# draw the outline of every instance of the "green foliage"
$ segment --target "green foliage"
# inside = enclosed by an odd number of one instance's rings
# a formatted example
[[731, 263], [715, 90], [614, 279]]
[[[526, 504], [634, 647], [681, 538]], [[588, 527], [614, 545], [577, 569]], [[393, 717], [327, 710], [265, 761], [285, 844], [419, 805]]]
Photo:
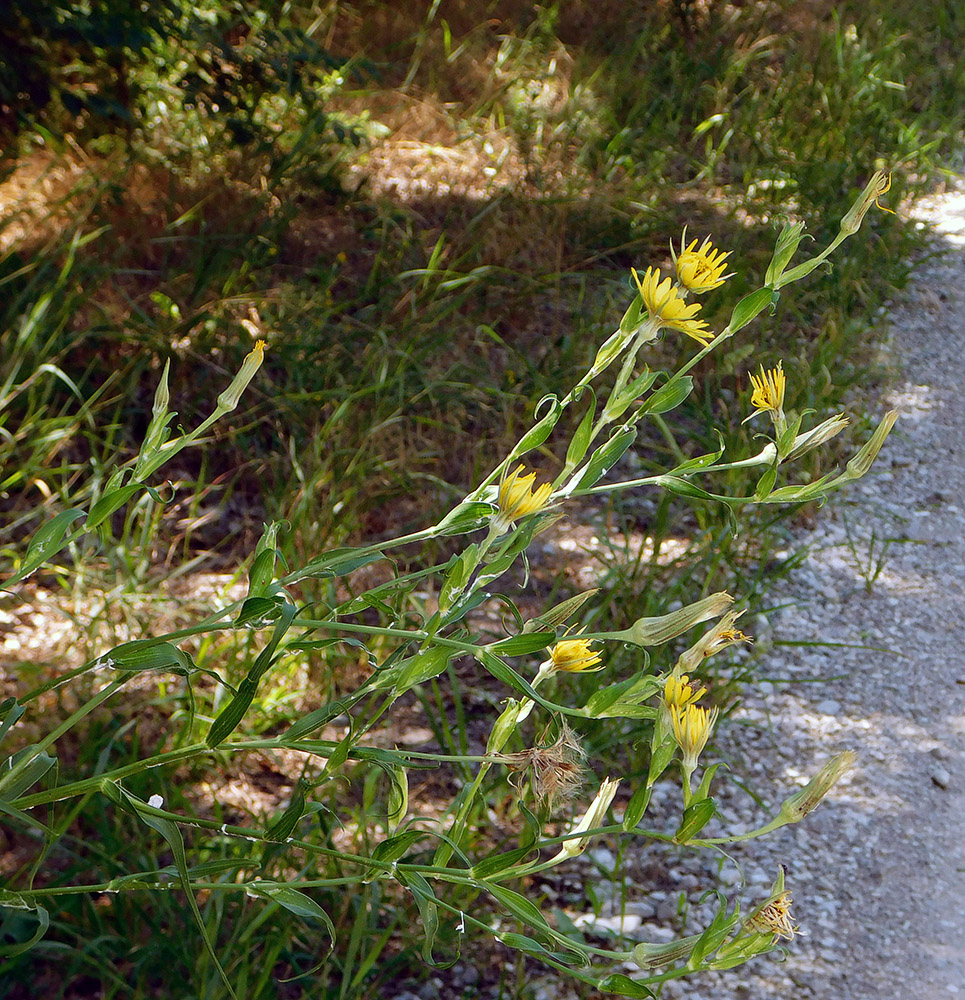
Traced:
[[[960, 147], [965, 24], [954, 3], [839, 4], [826, 20], [796, 4], [565, 5], [507, 10], [495, 36], [489, 13], [471, 4], [334, 6], [331, 19], [310, 4], [13, 3], [0, 31], [0, 121], [17, 191], [38, 171], [23, 208], [0, 221], [0, 460], [0, 555], [19, 598], [52, 601], [77, 622], [76, 670], [25, 662], [0, 722], [13, 773], [5, 775], [4, 823], [28, 860], [8, 877], [0, 942], [8, 981], [31, 984], [56, 964], [58, 990], [91, 975], [108, 997], [184, 991], [210, 996], [277, 996], [282, 978], [293, 995], [364, 996], [491, 940], [496, 913], [503, 943], [550, 967], [570, 967], [586, 940], [560, 916], [536, 912], [519, 879], [584, 841], [583, 830], [550, 837], [525, 774], [547, 749], [577, 765], [560, 719], [579, 731], [594, 771], [626, 774], [610, 836], [640, 836], [654, 781], [676, 780], [679, 751], [658, 695], [678, 649], [631, 642], [692, 631], [709, 596], [729, 589], [752, 609], [765, 600], [784, 516], [868, 469], [887, 423], [835, 480], [827, 445], [846, 394], [875, 380], [869, 352], [878, 307], [904, 280], [922, 237], [910, 220], [870, 210], [862, 235], [824, 260], [854, 197], [878, 169], [892, 171], [891, 209], [941, 176], [944, 154]], [[630, 349], [648, 315], [638, 295], [626, 309], [628, 267], [670, 266], [665, 244], [683, 229], [734, 251], [735, 276], [701, 301], [714, 329], [730, 328], [708, 354], [675, 335]], [[603, 502], [593, 550], [594, 592], [577, 595], [525, 552], [556, 514], [534, 514], [502, 538], [487, 539], [499, 473], [523, 459], [543, 469], [572, 524]], [[634, 950], [645, 977], [737, 965], [772, 943], [772, 935], [743, 933], [739, 910], [725, 902], [703, 935]], [[606, 674], [532, 673], [540, 654], [571, 621], [606, 640]], [[785, 428], [761, 440], [764, 414], [747, 424], [747, 373], [782, 360], [788, 379]], [[251, 348], [249, 336], [270, 341], [264, 363], [231, 422], [213, 419], [220, 394]], [[678, 839], [699, 838], [712, 809], [713, 763], [686, 785]], [[758, 667], [716, 655], [699, 668], [723, 709]], [[270, 763], [276, 788], [241, 808], [222, 789], [246, 785]], [[606, 972], [598, 954], [590, 981], [622, 995], [648, 995], [646, 984]], [[433, 732], [432, 754], [388, 747], [411, 725]], [[228, 569], [217, 593], [183, 594], [209, 568]], [[672, 604], [695, 616], [675, 633]], [[162, 388], [169, 361], [178, 415]], [[183, 928], [197, 928], [196, 949], [186, 956]], [[491, 836], [493, 809], [513, 834]], [[39, 187], [49, 214], [30, 208]]]
[[[773, 423], [773, 437], [758, 454], [724, 463], [725, 449], [642, 478], [600, 484], [646, 422], [683, 404], [693, 387], [686, 373], [751, 321], [743, 298], [726, 326], [677, 371], [641, 380], [634, 369], [662, 331], [696, 329], [693, 315], [681, 320], [684, 296], [711, 290], [681, 274], [671, 291], [647, 284], [581, 380], [547, 404], [505, 457], [435, 525], [372, 545], [339, 548], [291, 569], [278, 557], [279, 524], [267, 525], [247, 568], [247, 594], [187, 626], [114, 645], [71, 674], [4, 701], [0, 739], [14, 737], [51, 688], [69, 685], [77, 707], [13, 748], [0, 769], [0, 808], [21, 837], [34, 839], [30, 862], [0, 895], [6, 973], [24, 975], [21, 957], [44, 944], [52, 928], [72, 958], [71, 897], [179, 892], [199, 942], [197, 966], [185, 977], [206, 996], [266, 995], [273, 985], [264, 967], [297, 966], [299, 975], [339, 984], [339, 997], [362, 995], [377, 983], [379, 958], [395, 935], [402, 908], [413, 903], [421, 928], [406, 939], [428, 966], [451, 962], [453, 934], [489, 937], [589, 986], [620, 995], [645, 996], [666, 977], [739, 965], [794, 934], [781, 875], [770, 897], [742, 923], [724, 900], [709, 928], [674, 943], [602, 950], [545, 913], [525, 892], [528, 879], [572, 860], [601, 834], [717, 849], [800, 821], [819, 803], [852, 758], [838, 758], [758, 831], [708, 838], [699, 836], [717, 812], [711, 789], [720, 765], [700, 763], [720, 710], [695, 705], [707, 691], [692, 677], [705, 661], [746, 638], [736, 627], [731, 595], [721, 591], [615, 630], [571, 633], [586, 595], [546, 608], [530, 622], [506, 595], [504, 622], [482, 612], [494, 602], [490, 588], [524, 558], [533, 538], [556, 520], [555, 509], [586, 495], [652, 488], [737, 508], [818, 497], [867, 473], [895, 419], [889, 413], [840, 475], [809, 484], [774, 486], [790, 455], [822, 444], [784, 404], [784, 384], [772, 373], [770, 394], [756, 405]], [[115, 466], [100, 490], [77, 490], [77, 501], [36, 528], [3, 590], [23, 594], [24, 584], [145, 492], [163, 502], [148, 480], [236, 408], [264, 362], [265, 343], [258, 341], [204, 420], [192, 431], [174, 430], [167, 364], [160, 377], [138, 455]], [[299, 758], [302, 767], [287, 804], [244, 825], [224, 818], [218, 801], [194, 801], [176, 786], [186, 764], [204, 774], [214, 751], [228, 768], [260, 751]], [[646, 779], [639, 772], [621, 823], [606, 823], [622, 780], [606, 777], [583, 814], [560, 832], [548, 823], [560, 803], [583, 794], [585, 754], [578, 726], [632, 721], [649, 757]], [[363, 651], [369, 670], [340, 695], [265, 730], [260, 707], [278, 697], [265, 692], [287, 665], [346, 641]], [[109, 759], [121, 733], [99, 732], [104, 706], [148, 677], [178, 683], [186, 710], [150, 752], [133, 747], [123, 763]], [[380, 746], [385, 725], [403, 712], [406, 696], [430, 685], [442, 751]], [[397, 551], [424, 541], [463, 538], [461, 554], [419, 576], [439, 597], [432, 611], [392, 560]], [[486, 713], [485, 753], [469, 752], [460, 675], [468, 661], [503, 695]], [[569, 407], [583, 410], [555, 482], [539, 484], [516, 463], [544, 446]], [[388, 581], [328, 604], [295, 598], [294, 586], [308, 579], [337, 580], [372, 564], [388, 565]], [[654, 786], [678, 760], [682, 815], [673, 836], [641, 828]], [[644, 663], [630, 678], [601, 677], [582, 706], [564, 693], [568, 676], [608, 670], [606, 644], [635, 646]], [[768, 489], [730, 498], [696, 485], [701, 479], [733, 464], [773, 469]], [[494, 790], [512, 774], [515, 805], [507, 817], [519, 846], [485, 842], [483, 818]], [[451, 765], [468, 779], [441, 804], [411, 795], [414, 779]], [[106, 850], [74, 832], [89, 811], [113, 817]], [[649, 653], [717, 619], [669, 668]], [[251, 927], [270, 922], [257, 964], [249, 960]], [[616, 379], [600, 400], [588, 385], [618, 364]], [[80, 760], [62, 758], [67, 736], [81, 737], [88, 730]], [[848, 214], [836, 239], [810, 261], [819, 263], [853, 231]], [[306, 927], [314, 943], [304, 961], [291, 953]], [[78, 866], [64, 870], [59, 858], [75, 837]], [[361, 809], [341, 793], [342, 782], [361, 784]], [[612, 973], [613, 965], [631, 962], [644, 974], [638, 979]], [[772, 266], [770, 292], [795, 274]], [[236, 638], [215, 655], [205, 645], [225, 634]], [[92, 961], [105, 960], [114, 946], [108, 934]], [[534, 741], [528, 721], [542, 716], [544, 735]], [[37, 874], [50, 868], [59, 874], [37, 886]], [[632, 404], [619, 403], [631, 387], [641, 394]], [[117, 841], [133, 819], [139, 832]]]

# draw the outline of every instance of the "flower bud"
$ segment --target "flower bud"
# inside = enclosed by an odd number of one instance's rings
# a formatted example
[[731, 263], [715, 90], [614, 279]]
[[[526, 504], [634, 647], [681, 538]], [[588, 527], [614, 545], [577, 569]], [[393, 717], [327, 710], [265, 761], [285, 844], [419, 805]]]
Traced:
[[886, 178], [883, 171], [877, 171], [873, 176], [862, 193], [842, 220], [840, 226], [840, 233], [848, 237], [858, 231], [865, 216], [873, 204], [886, 211], [890, 211], [879, 204], [877, 199], [891, 188], [891, 174]]
[[803, 789], [787, 798], [781, 805], [779, 817], [784, 822], [780, 825], [798, 822], [816, 808], [839, 778], [851, 768], [857, 756], [853, 750], [848, 750], [830, 759], [821, 770]]
[[227, 389], [217, 397], [217, 408], [220, 413], [228, 412], [236, 408], [242, 394], [260, 367], [264, 359], [264, 351], [267, 343], [263, 340], [258, 340], [253, 349], [245, 358], [239, 371]]

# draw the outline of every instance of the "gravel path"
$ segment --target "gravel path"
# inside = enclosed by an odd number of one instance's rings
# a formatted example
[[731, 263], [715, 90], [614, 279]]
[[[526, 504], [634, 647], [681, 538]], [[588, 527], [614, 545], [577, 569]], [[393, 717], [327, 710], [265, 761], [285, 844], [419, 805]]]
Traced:
[[[739, 854], [748, 882], [770, 883], [779, 862], [787, 864], [795, 918], [806, 933], [790, 944], [785, 963], [770, 956], [723, 976], [672, 985], [665, 997], [758, 999], [792, 995], [830, 1000], [937, 1000], [965, 993], [965, 547], [965, 193], [953, 192], [931, 200], [920, 210], [935, 226], [944, 255], [920, 268], [907, 300], [895, 313], [886, 352], [900, 374], [879, 408], [899, 407], [903, 414], [871, 475], [820, 512], [815, 529], [797, 537], [811, 547], [807, 561], [779, 589], [776, 611], [759, 624], [755, 655], [779, 683], [766, 682], [749, 691], [727, 737], [732, 754], [761, 769], [760, 790], [776, 781], [775, 800], [837, 752], [852, 747], [859, 753], [857, 767], [805, 822], [745, 846]], [[784, 641], [828, 644], [766, 647]]]

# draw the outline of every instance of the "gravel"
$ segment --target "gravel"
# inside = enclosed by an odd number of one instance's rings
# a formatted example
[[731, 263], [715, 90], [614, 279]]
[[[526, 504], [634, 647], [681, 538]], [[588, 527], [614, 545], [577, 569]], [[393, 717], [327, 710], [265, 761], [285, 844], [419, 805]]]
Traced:
[[[871, 474], [820, 512], [812, 530], [799, 530], [796, 541], [810, 547], [806, 562], [778, 586], [757, 651], [759, 669], [775, 682], [749, 686], [733, 722], [722, 731], [722, 750], [761, 796], [776, 804], [835, 753], [852, 747], [858, 754], [857, 766], [805, 822], [733, 850], [746, 882], [766, 886], [781, 863], [787, 866], [795, 919], [803, 928], [780, 965], [770, 956], [735, 970], [668, 984], [664, 998], [761, 1000], [785, 995], [840, 1000], [935, 1000], [965, 993], [965, 669], [962, 628], [965, 621], [965, 400], [965, 193], [953, 190], [920, 206], [921, 214], [934, 225], [944, 254], [921, 267], [905, 301], [891, 316], [891, 333], [883, 349], [900, 376], [882, 397], [879, 412], [898, 406], [902, 416]], [[723, 796], [724, 830], [748, 826], [765, 816], [750, 797]], [[736, 867], [727, 866], [722, 883], [740, 881]]]

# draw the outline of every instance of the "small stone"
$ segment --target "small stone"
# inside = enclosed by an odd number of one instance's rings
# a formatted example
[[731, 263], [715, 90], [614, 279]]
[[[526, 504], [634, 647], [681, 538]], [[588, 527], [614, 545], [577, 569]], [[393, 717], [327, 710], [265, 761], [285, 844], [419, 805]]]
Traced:
[[942, 767], [935, 767], [931, 772], [931, 779], [934, 784], [943, 790], [948, 788], [951, 781], [951, 777], [948, 771]]
[[841, 706], [839, 702], [833, 699], [825, 699], [816, 705], [815, 709], [819, 714], [832, 716], [840, 714]]

